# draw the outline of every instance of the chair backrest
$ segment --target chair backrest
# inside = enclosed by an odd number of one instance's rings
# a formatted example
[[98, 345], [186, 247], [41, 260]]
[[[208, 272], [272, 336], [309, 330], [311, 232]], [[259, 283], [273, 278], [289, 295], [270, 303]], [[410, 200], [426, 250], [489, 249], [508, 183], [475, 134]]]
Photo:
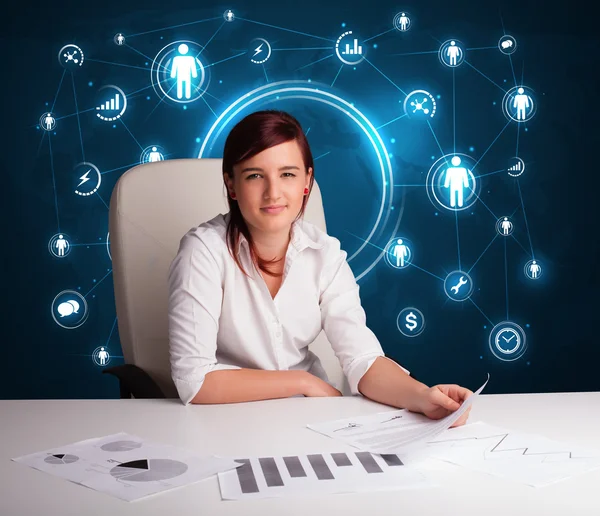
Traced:
[[[207, 158], [203, 159], [176, 159], [138, 165], [124, 173], [119, 179], [111, 195], [109, 215], [109, 238], [113, 267], [114, 287], [119, 334], [125, 363], [133, 364], [145, 370], [156, 382], [167, 397], [178, 397], [170, 372], [168, 336], [168, 269], [178, 250], [180, 240], [188, 230], [218, 215], [229, 211], [223, 179], [221, 159]], [[320, 358], [331, 383], [345, 395], [349, 393], [347, 380], [325, 334], [323, 330], [308, 348]], [[326, 231], [321, 193], [315, 180], [303, 219]]]

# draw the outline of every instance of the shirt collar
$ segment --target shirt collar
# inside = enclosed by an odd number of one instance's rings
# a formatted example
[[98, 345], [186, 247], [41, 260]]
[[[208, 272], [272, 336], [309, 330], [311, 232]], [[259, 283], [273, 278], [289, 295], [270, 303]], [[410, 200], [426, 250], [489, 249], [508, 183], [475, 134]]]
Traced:
[[[323, 244], [317, 242], [310, 237], [301, 227], [302, 219], [298, 219], [291, 225], [291, 235], [290, 244], [293, 245], [299, 253], [308, 247], [315, 249], [323, 249]], [[238, 247], [238, 254], [243, 244], [248, 251], [248, 242], [245, 236], [241, 232]]]

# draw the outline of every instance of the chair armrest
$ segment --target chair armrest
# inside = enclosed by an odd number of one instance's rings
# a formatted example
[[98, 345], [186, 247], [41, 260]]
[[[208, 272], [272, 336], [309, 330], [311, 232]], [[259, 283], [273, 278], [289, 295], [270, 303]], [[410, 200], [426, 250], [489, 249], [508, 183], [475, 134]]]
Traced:
[[107, 368], [102, 371], [103, 374], [111, 374], [115, 376], [119, 379], [120, 391], [120, 399], [135, 397], [136, 399], [147, 398], [165, 398], [164, 394], [156, 383], [144, 370], [137, 366], [132, 364], [124, 364], [117, 366]]

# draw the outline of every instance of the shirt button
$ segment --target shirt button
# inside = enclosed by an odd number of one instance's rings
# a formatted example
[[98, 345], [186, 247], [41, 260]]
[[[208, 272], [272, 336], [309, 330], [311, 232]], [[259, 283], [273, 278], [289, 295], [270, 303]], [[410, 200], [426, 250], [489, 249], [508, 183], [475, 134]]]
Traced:
[[281, 338], [282, 334], [280, 331], [277, 331], [275, 335], [276, 335], [277, 338]]

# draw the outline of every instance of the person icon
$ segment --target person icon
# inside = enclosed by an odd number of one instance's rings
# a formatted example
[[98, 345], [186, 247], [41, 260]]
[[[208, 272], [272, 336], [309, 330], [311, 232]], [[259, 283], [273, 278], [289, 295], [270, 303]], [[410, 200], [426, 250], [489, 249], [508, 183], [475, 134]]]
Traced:
[[509, 218], [505, 217], [501, 224], [501, 228], [504, 235], [509, 235], [512, 230], [512, 223], [507, 219]]
[[539, 264], [537, 264], [536, 260], [533, 260], [529, 267], [530, 274], [532, 279], [537, 279], [537, 278], [541, 271], [541, 268]]
[[98, 353], [98, 357], [100, 361], [100, 365], [106, 365], [106, 359], [107, 359], [109, 355], [107, 351], [105, 351], [104, 347], [101, 347], [99, 352]]
[[170, 75], [171, 78], [176, 78], [177, 84], [177, 98], [180, 99], [183, 97], [183, 85], [185, 82], [185, 95], [186, 99], [191, 99], [191, 80], [198, 77], [198, 72], [195, 59], [192, 55], [187, 55], [189, 48], [185, 43], [181, 43], [178, 48], [179, 55], [173, 58]]
[[230, 9], [226, 12], [226, 20], [229, 22], [233, 21], [234, 14], [233, 13]]
[[124, 38], [123, 34], [119, 33], [117, 36], [117, 44], [119, 45], [123, 45], [125, 40], [125, 36]]
[[462, 55], [462, 50], [457, 46], [455, 41], [453, 39], [446, 51], [446, 56], [448, 57], [450, 66], [457, 66], [457, 59]]
[[530, 96], [525, 94], [523, 87], [519, 87], [515, 96], [512, 107], [516, 108], [516, 112], [517, 120], [525, 120], [527, 116], [527, 110], [531, 109], [532, 103]]
[[51, 113], [47, 113], [44, 118], [44, 125], [46, 130], [49, 131], [53, 129], [55, 125], [55, 120]]
[[400, 27], [401, 32], [402, 31], [408, 31], [409, 19], [403, 11], [399, 19]]
[[148, 162], [155, 162], [160, 161], [164, 159], [162, 154], [158, 151], [156, 146], [153, 146], [148, 156]]
[[461, 158], [458, 156], [454, 156], [451, 160], [452, 167], [448, 167], [445, 174], [444, 188], [450, 188], [450, 205], [453, 209], [457, 204], [460, 209], [464, 203], [464, 188], [469, 188], [469, 178], [467, 168], [458, 166], [461, 164]]
[[55, 243], [55, 247], [58, 248], [58, 256], [64, 256], [64, 254], [65, 250], [68, 245], [67, 241], [64, 238], [62, 234], [60, 234], [56, 242]]
[[392, 251], [392, 255], [396, 258], [396, 267], [405, 267], [407, 258], [409, 253], [408, 247], [404, 244], [402, 239], [398, 239], [397, 242]]

